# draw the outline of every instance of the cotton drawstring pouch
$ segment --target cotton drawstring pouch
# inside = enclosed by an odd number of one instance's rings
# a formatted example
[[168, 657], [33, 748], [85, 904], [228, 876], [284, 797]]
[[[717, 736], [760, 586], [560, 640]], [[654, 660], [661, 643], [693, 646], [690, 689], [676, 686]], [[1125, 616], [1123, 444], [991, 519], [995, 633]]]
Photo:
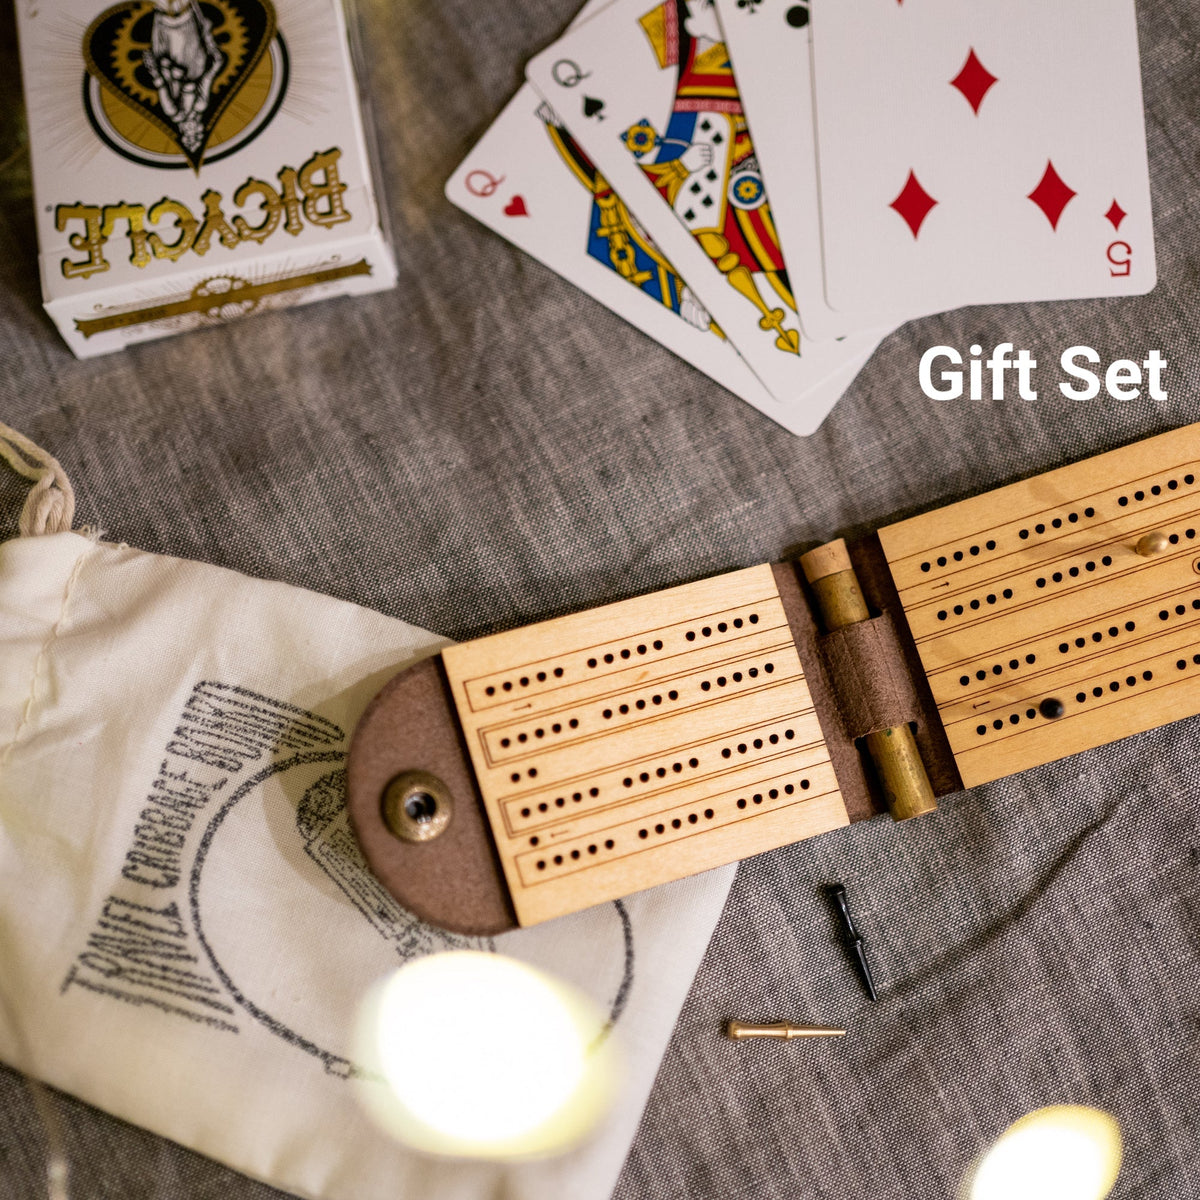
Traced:
[[[465, 939], [423, 925], [396, 904], [367, 871], [350, 831], [343, 803], [344, 755], [358, 715], [390, 675], [446, 643], [427, 631], [347, 602], [208, 565], [147, 553], [71, 528], [75, 501], [60, 464], [14, 431], [0, 425], [0, 457], [32, 482], [16, 537], [0, 545], [0, 1057], [29, 1076], [286, 1191], [315, 1200], [564, 1200], [604, 1200], [615, 1184], [667, 1041], [728, 892], [732, 866], [539, 926], [489, 939]], [[625, 1065], [618, 1098], [595, 1135], [561, 1157], [520, 1164], [466, 1163], [426, 1157], [404, 1149], [369, 1122], [355, 1094], [354, 1021], [370, 986], [404, 962], [454, 947], [504, 952], [572, 984], [603, 1009]]]

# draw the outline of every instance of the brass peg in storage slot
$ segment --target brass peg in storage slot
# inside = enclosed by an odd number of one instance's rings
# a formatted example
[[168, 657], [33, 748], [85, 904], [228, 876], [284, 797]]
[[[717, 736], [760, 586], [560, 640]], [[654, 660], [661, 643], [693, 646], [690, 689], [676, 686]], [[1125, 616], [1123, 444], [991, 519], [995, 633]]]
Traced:
[[[912, 732], [907, 723], [867, 734], [863, 741], [876, 769], [885, 800], [894, 819], [899, 822], [937, 809], [937, 803]], [[838, 539], [806, 553], [799, 561], [814, 592], [823, 622], [828, 632], [872, 618], [843, 538]]]

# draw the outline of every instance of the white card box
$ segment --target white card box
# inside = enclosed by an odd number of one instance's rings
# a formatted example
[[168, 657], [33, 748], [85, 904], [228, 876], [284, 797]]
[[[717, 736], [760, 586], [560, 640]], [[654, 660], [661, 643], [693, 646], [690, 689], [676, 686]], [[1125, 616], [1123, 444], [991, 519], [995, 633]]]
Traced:
[[113, 352], [132, 343], [334, 296], [383, 290], [395, 286], [396, 268], [377, 202], [341, 0], [58, 0], [52, 5], [19, 0], [17, 12], [32, 161], [44, 306], [77, 357]]

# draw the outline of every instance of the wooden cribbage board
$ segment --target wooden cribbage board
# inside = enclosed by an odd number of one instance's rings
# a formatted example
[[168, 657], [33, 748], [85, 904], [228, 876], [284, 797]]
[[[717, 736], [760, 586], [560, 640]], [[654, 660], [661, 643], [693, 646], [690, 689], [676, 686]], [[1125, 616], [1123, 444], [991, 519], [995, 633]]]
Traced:
[[444, 649], [445, 669], [518, 921], [526, 925], [770, 849], [849, 822], [772, 571], [763, 565]]
[[[884, 528], [878, 534], [964, 785], [974, 786], [1200, 712], [1200, 429], [1192, 425]], [[1147, 558], [1135, 547], [1154, 531], [1167, 535], [1165, 551]], [[1042, 702], [1058, 700], [1064, 711], [1056, 719], [1042, 714]]]
[[[885, 527], [852, 546], [833, 542], [803, 560], [807, 586], [791, 563], [758, 566], [458, 645], [401, 673], [377, 696], [358, 725], [348, 762], [349, 815], [370, 866], [399, 901], [428, 921], [467, 933], [490, 933], [551, 918], [874, 816], [891, 802], [898, 818], [934, 808], [938, 797], [1200, 712], [1200, 425], [1193, 425]], [[420, 828], [395, 819], [395, 797], [411, 795], [443, 806], [439, 819]], [[916, 768], [918, 804], [899, 803], [894, 782], [913, 787], [900, 762]]]

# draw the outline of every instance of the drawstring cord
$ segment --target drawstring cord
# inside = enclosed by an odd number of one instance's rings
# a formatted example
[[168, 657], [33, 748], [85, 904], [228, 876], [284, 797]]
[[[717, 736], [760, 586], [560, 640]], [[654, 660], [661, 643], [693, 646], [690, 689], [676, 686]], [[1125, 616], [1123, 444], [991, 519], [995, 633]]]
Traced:
[[18, 520], [20, 536], [36, 536], [70, 531], [73, 522], [75, 503], [73, 487], [59, 462], [26, 437], [5, 424], [0, 423], [0, 455], [17, 473], [34, 482]]

